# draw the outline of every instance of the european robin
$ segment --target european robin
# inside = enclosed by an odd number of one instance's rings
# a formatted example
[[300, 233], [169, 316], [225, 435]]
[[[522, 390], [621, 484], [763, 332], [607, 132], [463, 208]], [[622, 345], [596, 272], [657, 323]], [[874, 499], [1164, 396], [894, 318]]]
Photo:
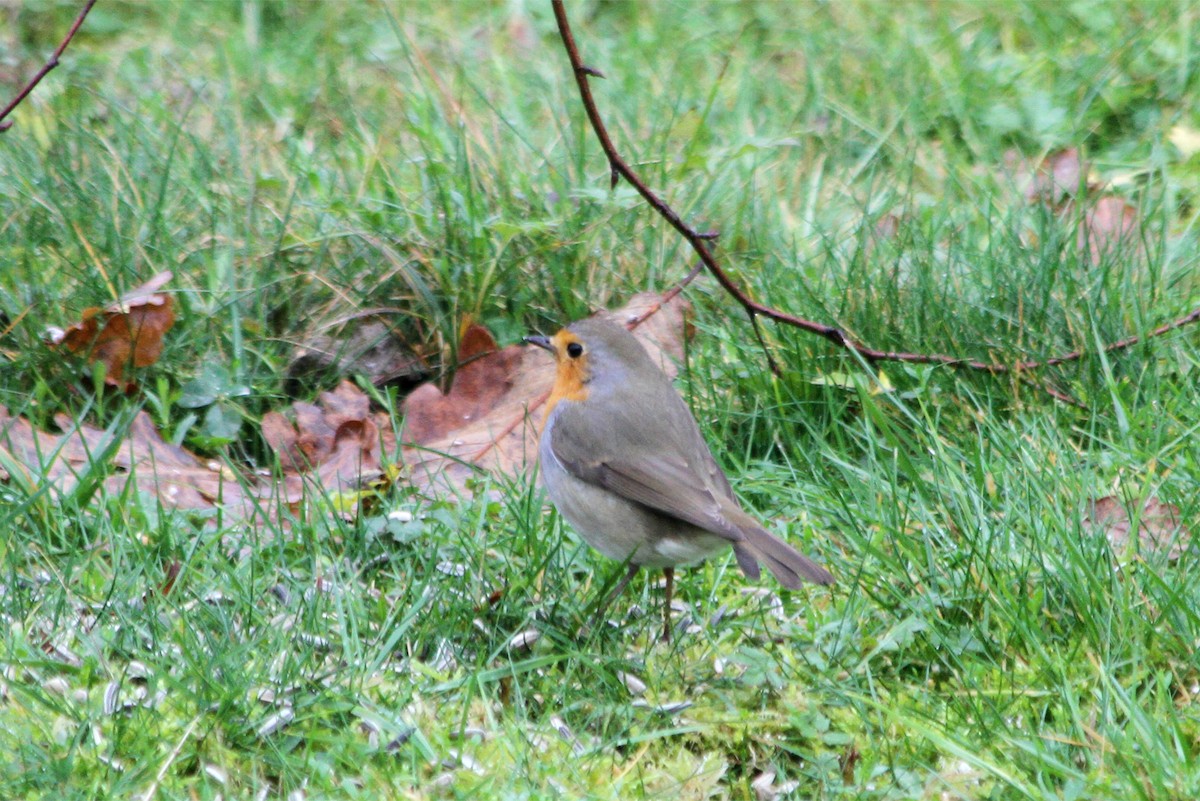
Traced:
[[552, 337], [530, 336], [525, 341], [550, 351], [556, 360], [556, 379], [547, 403], [539, 447], [540, 470], [548, 495], [559, 511], [591, 547], [613, 559], [628, 563], [629, 569], [600, 610], [620, 594], [640, 567], [662, 568], [666, 577], [663, 638], [670, 640], [670, 606], [675, 566], [696, 563], [731, 546], [743, 574], [758, 580], [762, 562], [786, 588], [798, 588], [804, 580], [824, 585], [833, 583], [833, 575], [764, 528], [740, 507], [728, 480], [711, 453], [688, 406], [637, 339], [621, 325], [602, 319], [590, 318], [573, 323]]

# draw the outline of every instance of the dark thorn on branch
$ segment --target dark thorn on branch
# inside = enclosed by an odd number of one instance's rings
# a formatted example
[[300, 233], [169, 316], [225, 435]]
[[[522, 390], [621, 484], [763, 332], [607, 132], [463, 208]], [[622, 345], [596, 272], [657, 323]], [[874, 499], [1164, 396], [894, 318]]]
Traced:
[[775, 360], [771, 351], [766, 342], [759, 323], [757, 315], [751, 313], [750, 318], [753, 329], [759, 344], [767, 360], [769, 368], [773, 375], [777, 377], [782, 377], [782, 372]]
[[620, 177], [620, 172], [614, 165], [610, 171], [610, 191], [616, 188]]
[[[986, 362], [941, 354], [927, 354], [878, 350], [855, 341], [841, 329], [799, 317], [755, 301], [724, 271], [707, 246], [710, 237], [688, 226], [676, 212], [647, 186], [618, 153], [605, 127], [586, 79], [589, 69], [582, 61], [567, 18], [563, 0], [551, 0], [560, 35], [575, 77], [581, 100], [592, 128], [609, 162], [614, 186], [618, 175], [626, 180], [660, 216], [690, 244], [704, 266], [722, 288], [742, 306], [763, 342], [758, 329], [759, 316], [812, 333], [855, 353], [869, 363], [888, 361], [915, 364], [928, 364], [986, 372], [993, 375], [1018, 373], [1079, 360], [1087, 351], [1080, 350], [1041, 361], [1033, 360], [1011, 363]], [[1150, 339], [1200, 320], [1200, 307], [1187, 315], [1147, 333], [1143, 339]], [[1126, 348], [1143, 340], [1138, 335], [1104, 346], [1105, 353]], [[1045, 389], [1053, 397], [1069, 402], [1060, 392]], [[778, 371], [768, 351], [773, 371]]]
[[720, 236], [720, 230], [712, 230], [710, 231], [697, 233], [698, 238], [704, 241], [716, 241]]
[[602, 72], [589, 66], [584, 65], [579, 69], [586, 75], [602, 79], [607, 78]]
[[13, 121], [3, 122], [8, 115], [23, 101], [49, 72], [59, 65], [59, 59], [81, 26], [84, 20], [97, 0], [87, 0], [71, 27], [50, 58], [9, 104], [0, 111], [0, 132], [6, 131], [13, 125]]

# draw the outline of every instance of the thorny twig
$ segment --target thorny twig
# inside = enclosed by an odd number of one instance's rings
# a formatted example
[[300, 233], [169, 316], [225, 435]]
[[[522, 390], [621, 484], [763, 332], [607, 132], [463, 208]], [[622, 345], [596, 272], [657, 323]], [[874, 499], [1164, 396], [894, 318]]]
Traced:
[[[805, 319], [761, 303], [750, 297], [722, 268], [706, 243], [716, 237], [712, 232], [701, 233], [684, 222], [674, 210], [644, 183], [617, 151], [609, 136], [590, 90], [589, 77], [604, 77], [601, 72], [584, 64], [572, 34], [562, 0], [551, 0], [561, 39], [566, 50], [587, 116], [609, 163], [612, 186], [622, 177], [691, 245], [703, 265], [716, 280], [744, 309], [754, 325], [759, 341], [763, 342], [757, 323], [760, 316], [813, 333], [855, 353], [869, 363], [888, 361], [915, 364], [932, 364], [981, 371], [995, 375], [1020, 373], [1045, 367], [1059, 365], [1080, 359], [1086, 352], [1079, 350], [1044, 360], [1029, 360], [1006, 364], [987, 362], [942, 354], [928, 354], [880, 350], [855, 341], [840, 328]], [[1107, 353], [1126, 348], [1200, 320], [1200, 307], [1188, 314], [1140, 336], [1133, 336], [1111, 343], [1102, 349]], [[1057, 392], [1049, 392], [1056, 399], [1072, 402], [1068, 397]], [[773, 371], [778, 371], [768, 351], [767, 357]]]
[[4, 122], [5, 118], [27, 97], [42, 79], [53, 69], [58, 66], [60, 57], [81, 26], [84, 20], [97, 0], [87, 0], [71, 27], [50, 58], [18, 94], [0, 113], [0, 132], [6, 131], [13, 125], [12, 121]]

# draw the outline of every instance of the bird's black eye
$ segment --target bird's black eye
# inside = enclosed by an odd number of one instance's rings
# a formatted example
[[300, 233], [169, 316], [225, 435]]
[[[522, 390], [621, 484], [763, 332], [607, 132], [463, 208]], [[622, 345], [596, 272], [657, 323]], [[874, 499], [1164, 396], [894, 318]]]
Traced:
[[567, 354], [572, 358], [577, 358], [582, 355], [584, 348], [579, 342], [572, 342], [567, 345], [566, 350]]

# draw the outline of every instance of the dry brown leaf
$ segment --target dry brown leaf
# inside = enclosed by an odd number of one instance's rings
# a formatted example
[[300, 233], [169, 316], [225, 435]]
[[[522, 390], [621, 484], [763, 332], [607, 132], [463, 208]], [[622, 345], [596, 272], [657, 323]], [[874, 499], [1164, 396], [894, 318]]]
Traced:
[[877, 219], [872, 229], [873, 239], [880, 241], [887, 241], [894, 240], [898, 235], [900, 228], [901, 218], [899, 214], [892, 212], [888, 212]]
[[1077, 196], [1081, 187], [1081, 179], [1086, 180], [1087, 168], [1082, 162], [1077, 148], [1068, 148], [1047, 155], [1031, 173], [1024, 191], [1026, 199], [1031, 202], [1040, 201], [1052, 206], [1057, 206], [1066, 200]]
[[351, 374], [366, 376], [377, 386], [390, 385], [411, 388], [429, 378], [429, 371], [417, 352], [397, 336], [390, 327], [379, 321], [362, 321], [356, 317], [344, 323], [342, 329], [333, 334], [321, 333], [301, 336], [302, 344], [295, 349], [287, 369], [288, 393], [295, 393], [306, 380], [314, 382], [331, 377], [340, 378]]
[[[203, 460], [183, 448], [164, 441], [147, 413], [139, 412], [106, 468], [110, 471], [103, 484], [109, 493], [122, 493], [132, 481], [138, 491], [157, 496], [166, 508], [194, 511], [220, 510], [226, 522], [262, 523], [281, 519], [282, 508], [294, 508], [307, 497], [326, 498], [331, 494], [353, 491], [383, 474], [381, 452], [395, 450], [394, 439], [389, 438], [390, 425], [380, 425], [380, 415], [370, 412], [368, 397], [351, 384], [344, 383], [334, 391], [321, 394], [318, 405], [297, 404], [295, 427], [282, 414], [270, 413], [264, 423], [264, 436], [285, 462], [282, 482], [234, 474], [216, 463]], [[63, 414], [55, 419], [63, 434], [53, 434], [37, 430], [26, 418], [12, 416], [0, 405], [0, 449], [5, 457], [0, 463], [20, 466], [33, 486], [48, 484], [53, 495], [68, 495], [94, 466], [95, 456], [105, 452], [110, 434], [87, 424], [77, 425]]]
[[122, 380], [127, 366], [144, 367], [154, 364], [161, 355], [164, 335], [172, 327], [174, 320], [172, 296], [158, 292], [173, 276], [168, 270], [158, 274], [147, 282], [125, 294], [115, 303], [103, 309], [92, 307], [83, 312], [81, 321], [70, 327], [55, 341], [74, 353], [85, 353], [90, 362], [102, 361], [106, 369], [105, 383], [129, 391], [135, 384]]
[[[1138, 524], [1136, 550], [1143, 553], [1164, 552], [1169, 560], [1176, 561], [1190, 544], [1190, 532], [1183, 525], [1179, 508], [1151, 497], [1146, 499], [1137, 515]], [[1124, 504], [1114, 496], [1106, 496], [1093, 502], [1088, 515], [1083, 524], [1086, 531], [1093, 534], [1106, 536], [1114, 549], [1122, 552], [1131, 546], [1131, 531], [1133, 523]]]
[[[481, 358], [479, 362], [494, 361], [508, 369], [505, 391], [497, 396], [487, 412], [462, 421], [457, 427], [434, 431], [430, 438], [417, 439], [408, 432], [407, 419], [412, 404], [411, 397], [404, 407], [406, 421], [402, 457], [414, 484], [427, 490], [457, 494], [465, 490], [466, 482], [482, 470], [501, 475], [516, 476], [528, 473], [536, 461], [542, 409], [554, 380], [553, 359], [544, 350], [531, 346], [511, 346], [506, 349]], [[677, 296], [635, 329], [634, 333], [669, 374], [675, 374], [674, 360], [682, 357], [686, 302]], [[609, 315], [618, 322], [629, 323], [662, 300], [657, 293], [643, 293], [634, 297], [624, 308]], [[433, 400], [432, 393], [425, 392], [417, 399], [418, 414], [423, 413], [421, 406]], [[489, 365], [479, 368], [481, 374], [495, 376], [499, 373]]]
[[[0, 410], [0, 466], [24, 470], [28, 485], [49, 485], [52, 495], [68, 495], [94, 466], [98, 454], [112, 453], [104, 486], [110, 494], [124, 492], [133, 481], [136, 490], [156, 496], [166, 508], [221, 512], [223, 522], [255, 525], [284, 519], [283, 513], [308, 498], [344, 497], [384, 474], [385, 455], [398, 451], [389, 418], [371, 410], [369, 398], [354, 385], [344, 381], [332, 392], [321, 393], [316, 404], [294, 403], [289, 414], [271, 412], [263, 417], [263, 436], [283, 465], [282, 481], [236, 474], [165, 441], [144, 411], [135, 417], [124, 440], [113, 450], [106, 431], [59, 416], [56, 420], [63, 434], [39, 431], [29, 421]], [[542, 408], [555, 376], [551, 357], [540, 349], [518, 345], [498, 351], [485, 329], [468, 329], [460, 352], [479, 355], [458, 371], [454, 386], [446, 397], [430, 386], [411, 396], [404, 409], [424, 427], [422, 438], [406, 442], [401, 455], [416, 485], [428, 490], [463, 493], [467, 481], [482, 470], [515, 477], [526, 473], [534, 464]], [[664, 304], [634, 332], [669, 374], [682, 353], [685, 301], [676, 298]], [[638, 296], [611, 317], [626, 324], [660, 304], [660, 296], [649, 293]]]
[[404, 402], [405, 438], [420, 443], [434, 441], [449, 432], [470, 424], [472, 420], [489, 412], [500, 398], [511, 390], [514, 370], [520, 362], [524, 346], [512, 346], [501, 350], [488, 330], [481, 325], [471, 325], [464, 332], [458, 347], [458, 356], [462, 366], [455, 372], [450, 391], [444, 395], [434, 383], [424, 384], [413, 391]]
[[[261, 425], [261, 432], [264, 440], [278, 458], [284, 471], [298, 473], [310, 468], [313, 463], [311, 459], [300, 446], [300, 437], [297, 428], [283, 413], [272, 411], [264, 415]], [[296, 405], [292, 404], [294, 413]]]
[[[1086, 213], [1078, 232], [1078, 246], [1081, 251], [1087, 250], [1094, 265], [1106, 254], [1117, 251], [1135, 239], [1139, 223], [1136, 209], [1121, 197], [1113, 196], [1106, 196], [1100, 198]], [[1140, 242], [1134, 243], [1140, 250]]]
[[1085, 252], [1093, 264], [1133, 242], [1130, 253], [1141, 253], [1140, 242], [1135, 242], [1140, 223], [1136, 208], [1119, 195], [1104, 194], [1106, 187], [1088, 178], [1088, 167], [1080, 158], [1078, 148], [1068, 148], [1048, 155], [1038, 164], [1032, 167], [1013, 150], [1005, 154], [1006, 166], [1024, 187], [1026, 201], [1045, 204], [1067, 220], [1073, 219], [1082, 206], [1084, 213], [1077, 230], [1077, 246], [1081, 254]]
[[344, 381], [333, 391], [320, 394], [317, 405], [299, 402], [292, 404], [293, 423], [282, 413], [270, 412], [263, 416], [263, 437], [280, 459], [284, 472], [284, 497], [290, 503], [297, 503], [304, 497], [305, 487], [314, 482], [323, 490], [333, 492], [350, 492], [383, 475], [383, 452], [396, 449], [385, 416], [371, 412], [369, 398], [350, 382]]
[[36, 430], [29, 421], [22, 417], [11, 417], [6, 407], [0, 405], [0, 450], [4, 451], [7, 463], [24, 468], [28, 479], [48, 481], [62, 486], [63, 491], [69, 490], [75, 483], [75, 474], [87, 463], [87, 453], [82, 440], [65, 435], [56, 435]]
[[[145, 412], [140, 412], [133, 420], [127, 437], [113, 455], [105, 486], [112, 493], [121, 493], [132, 479], [139, 490], [158, 496], [166, 507], [193, 510], [212, 509], [218, 499], [239, 519], [254, 514], [254, 501], [246, 497], [241, 484], [236, 477], [213, 464], [206, 463], [185, 450], [164, 441]], [[26, 418], [12, 416], [0, 405], [0, 447], [14, 463], [23, 467], [30, 482], [36, 485], [48, 484], [53, 495], [63, 496], [74, 490], [82, 476], [94, 469], [95, 456], [105, 451], [109, 433], [88, 424], [77, 425], [63, 414], [55, 420], [64, 433], [58, 435], [36, 430]]]

